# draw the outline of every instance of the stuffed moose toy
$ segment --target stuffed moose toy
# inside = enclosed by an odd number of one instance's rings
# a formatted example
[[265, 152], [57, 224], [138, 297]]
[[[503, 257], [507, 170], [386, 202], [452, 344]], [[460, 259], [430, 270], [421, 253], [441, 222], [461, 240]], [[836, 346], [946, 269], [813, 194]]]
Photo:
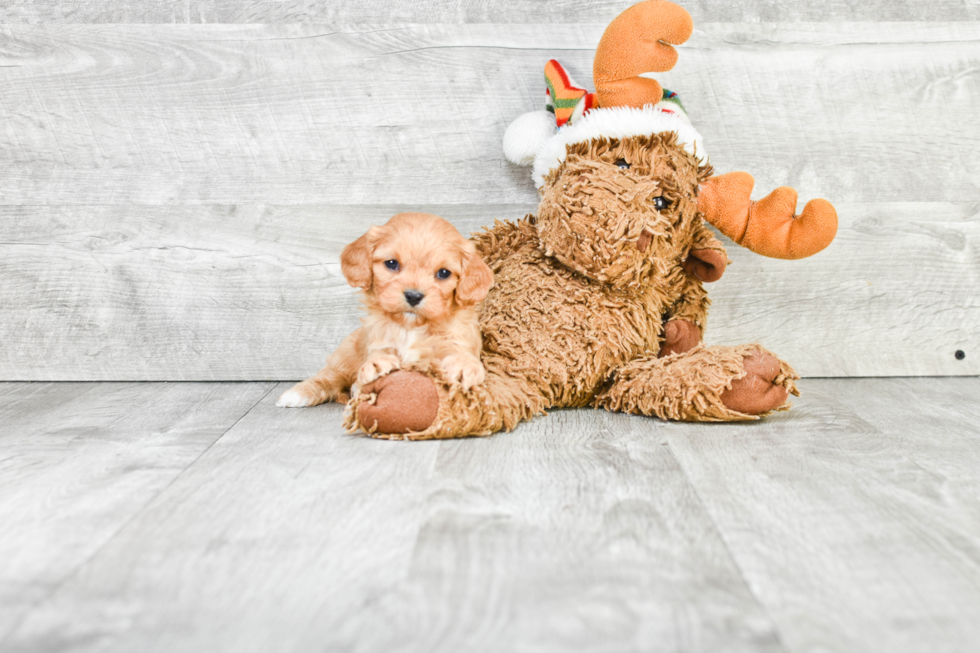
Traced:
[[502, 221], [473, 239], [496, 278], [480, 309], [486, 382], [467, 391], [445, 380], [436, 365], [397, 370], [361, 388], [348, 404], [344, 425], [383, 438], [428, 439], [492, 434], [553, 407], [594, 407], [673, 420], [706, 421], [750, 420], [787, 407], [797, 376], [790, 366], [758, 345], [708, 346], [701, 344], [709, 302], [703, 283], [720, 279], [728, 262], [725, 249], [704, 223], [710, 223], [740, 245], [765, 256], [792, 259], [809, 256], [829, 245], [837, 231], [837, 214], [829, 202], [815, 198], [796, 216], [796, 191], [781, 187], [759, 201], [750, 201], [753, 177], [740, 171], [713, 177], [698, 135], [676, 96], [642, 73], [670, 71], [678, 57], [672, 45], [686, 42], [694, 29], [687, 11], [666, 0], [647, 0], [626, 10], [607, 27], [594, 58], [594, 94], [577, 87], [555, 60], [546, 64], [547, 110], [522, 115], [508, 127], [503, 152], [514, 163], [533, 166], [533, 177], [541, 198], [538, 212], [515, 223]]

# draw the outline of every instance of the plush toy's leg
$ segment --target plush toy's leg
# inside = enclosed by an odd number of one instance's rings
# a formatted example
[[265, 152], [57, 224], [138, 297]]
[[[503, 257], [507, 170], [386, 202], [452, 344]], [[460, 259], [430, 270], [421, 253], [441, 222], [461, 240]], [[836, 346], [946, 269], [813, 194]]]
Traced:
[[362, 430], [377, 438], [423, 440], [488, 435], [500, 430], [511, 430], [517, 423], [543, 411], [544, 401], [531, 385], [518, 377], [503, 374], [488, 366], [486, 382], [465, 392], [458, 384], [450, 384], [434, 366], [428, 369], [411, 369], [394, 372], [360, 389], [359, 394], [350, 400], [344, 418], [344, 423], [349, 431]]
[[613, 384], [597, 398], [596, 405], [611, 410], [654, 416], [665, 419], [689, 421], [734, 421], [755, 419], [776, 410], [786, 410], [789, 406], [786, 400], [789, 394], [799, 395], [793, 380], [799, 378], [790, 366], [757, 345], [743, 345], [734, 347], [698, 347], [688, 353], [664, 358], [645, 358], [632, 361], [618, 370]]

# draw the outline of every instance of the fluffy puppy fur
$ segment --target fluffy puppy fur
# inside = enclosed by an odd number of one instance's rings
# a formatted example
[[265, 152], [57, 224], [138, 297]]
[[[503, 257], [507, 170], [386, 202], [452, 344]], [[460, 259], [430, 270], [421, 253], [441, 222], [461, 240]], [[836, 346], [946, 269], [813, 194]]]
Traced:
[[423, 361], [438, 361], [446, 377], [466, 390], [485, 381], [485, 371], [480, 359], [482, 344], [476, 307], [493, 284], [493, 273], [477, 253], [474, 244], [463, 238], [451, 224], [438, 216], [420, 213], [403, 213], [394, 216], [382, 227], [375, 226], [344, 249], [341, 258], [342, 271], [349, 284], [362, 290], [367, 313], [360, 327], [344, 340], [321, 371], [282, 394], [276, 404], [281, 407], [311, 406], [330, 401], [345, 402], [358, 388], [402, 367]]

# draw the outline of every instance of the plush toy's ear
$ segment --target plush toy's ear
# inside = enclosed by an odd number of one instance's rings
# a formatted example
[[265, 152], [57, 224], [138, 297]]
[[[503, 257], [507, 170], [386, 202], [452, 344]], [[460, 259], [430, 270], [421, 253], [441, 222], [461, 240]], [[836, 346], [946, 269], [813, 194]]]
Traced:
[[341, 270], [350, 286], [364, 290], [370, 288], [373, 279], [372, 266], [372, 258], [375, 247], [381, 236], [381, 228], [373, 226], [367, 232], [355, 241], [344, 248], [341, 255]]
[[506, 158], [513, 163], [523, 166], [529, 166], [533, 164], [536, 155], [542, 147], [557, 131], [555, 115], [545, 110], [526, 113], [518, 117], [508, 126], [503, 139], [503, 150]]
[[468, 247], [463, 260], [463, 267], [458, 284], [455, 291], [458, 303], [463, 306], [472, 306], [483, 300], [489, 290], [493, 286], [494, 280], [493, 272], [476, 252], [471, 243], [467, 243]]
[[713, 282], [719, 280], [723, 275], [727, 265], [727, 259], [725, 255], [714, 249], [697, 249], [690, 251], [687, 259], [682, 262], [682, 267], [690, 274], [704, 282]]

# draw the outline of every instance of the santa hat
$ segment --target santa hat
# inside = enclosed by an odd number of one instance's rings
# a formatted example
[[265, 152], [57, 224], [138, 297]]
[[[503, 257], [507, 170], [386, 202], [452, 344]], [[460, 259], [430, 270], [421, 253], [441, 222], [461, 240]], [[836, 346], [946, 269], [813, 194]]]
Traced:
[[524, 166], [533, 165], [533, 178], [537, 187], [542, 187], [546, 176], [564, 161], [568, 146], [598, 138], [618, 139], [675, 131], [679, 143], [688, 151], [703, 159], [705, 155], [700, 135], [690, 122], [678, 97], [644, 74], [670, 70], [676, 62], [677, 54], [672, 45], [686, 42], [694, 28], [688, 12], [666, 0], [647, 0], [626, 10], [607, 27], [596, 51], [593, 69], [597, 92], [591, 94], [576, 84], [557, 61], [551, 60], [545, 65], [546, 109], [523, 114], [511, 123], [505, 133], [503, 144], [504, 155], [512, 162]]

